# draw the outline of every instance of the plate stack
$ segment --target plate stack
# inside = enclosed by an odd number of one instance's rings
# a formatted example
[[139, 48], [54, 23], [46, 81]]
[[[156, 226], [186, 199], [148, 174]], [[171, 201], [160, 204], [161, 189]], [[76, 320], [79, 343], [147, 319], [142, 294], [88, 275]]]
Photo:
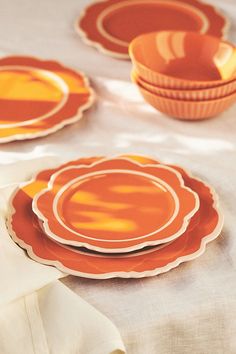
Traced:
[[209, 118], [217, 115], [223, 112], [236, 102], [236, 49], [234, 45], [219, 38], [204, 34], [194, 32], [174, 31], [162, 31], [141, 35], [132, 41], [129, 48], [129, 53], [134, 66], [131, 76], [133, 81], [138, 87], [145, 100], [154, 107], [160, 111], [175, 118], [195, 120]]
[[192, 260], [203, 252], [207, 243], [217, 237], [221, 232], [223, 221], [217, 205], [217, 198], [213, 189], [178, 166], [166, 165], [147, 157], [128, 155], [111, 158], [97, 157], [79, 159], [68, 163], [53, 170], [42, 171], [34, 179], [18, 188], [11, 199], [11, 212], [8, 219], [8, 227], [13, 240], [26, 250], [31, 258], [41, 263], [54, 266], [67, 273], [88, 278], [102, 279], [114, 277], [135, 278], [156, 275], [167, 271], [185, 261]]

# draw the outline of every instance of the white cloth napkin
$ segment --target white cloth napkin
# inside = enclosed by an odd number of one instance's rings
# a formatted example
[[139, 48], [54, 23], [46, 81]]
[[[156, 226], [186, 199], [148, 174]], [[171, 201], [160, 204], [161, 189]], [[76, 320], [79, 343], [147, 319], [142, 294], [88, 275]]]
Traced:
[[23, 162], [9, 165], [4, 167], [4, 173], [1, 177], [1, 183], [5, 186], [0, 189], [0, 307], [0, 354], [7, 354], [55, 354], [109, 354], [115, 352], [124, 352], [124, 347], [118, 331], [108, 319], [57, 280], [65, 275], [53, 267], [42, 265], [28, 258], [24, 250], [20, 249], [11, 239], [6, 228], [5, 221], [8, 211], [9, 199], [17, 184], [13, 183], [30, 177], [32, 172], [43, 168], [51, 167], [57, 163], [55, 159], [44, 158]]
[[108, 319], [80, 298], [59, 281], [56, 281], [36, 292], [33, 292], [7, 305], [1, 307], [0, 316], [0, 353], [5, 354], [65, 354], [93, 354], [124, 353], [124, 348], [122, 342], [116, 329]]

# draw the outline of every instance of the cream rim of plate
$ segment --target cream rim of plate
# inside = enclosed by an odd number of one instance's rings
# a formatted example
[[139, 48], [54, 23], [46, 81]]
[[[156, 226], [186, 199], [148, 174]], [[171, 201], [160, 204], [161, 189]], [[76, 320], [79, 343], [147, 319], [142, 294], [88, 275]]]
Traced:
[[129, 253], [131, 252], [123, 253], [112, 253], [100, 252], [94, 253], [97, 251], [87, 249], [87, 250], [92, 252], [86, 252], [77, 247], [65, 244], [62, 243], [55, 240], [52, 241], [54, 242], [66, 249], [70, 250], [71, 252], [72, 248], [70, 247], [73, 247], [73, 252], [80, 254], [87, 254], [92, 257], [106, 258], [110, 256], [110, 257], [117, 258], [129, 258], [135, 256], [145, 255], [154, 251], [154, 249], [156, 250], [160, 250], [168, 246], [173, 242], [175, 241], [175, 240], [154, 246], [153, 245], [151, 249], [138, 249], [133, 251], [136, 253]]
[[[50, 228], [48, 220], [41, 212], [38, 208], [37, 203], [38, 199], [44, 194], [53, 189], [54, 181], [58, 175], [67, 170], [81, 168], [79, 167], [87, 168], [87, 169], [100, 163], [110, 159], [104, 159], [89, 165], [69, 166], [59, 171], [52, 175], [48, 183], [48, 187], [37, 193], [33, 199], [32, 204], [32, 208], [35, 214], [41, 219], [43, 223], [43, 227], [47, 235], [60, 243], [79, 247], [83, 247], [100, 252], [114, 253], [113, 249], [107, 249], [89, 244], [89, 243], [71, 240], [65, 240], [58, 236], [53, 233]], [[165, 169], [170, 171], [174, 173], [178, 179], [180, 183], [181, 188], [189, 191], [194, 196], [195, 200], [195, 205], [194, 209], [187, 214], [183, 219], [183, 222], [181, 227], [175, 234], [170, 236], [163, 239], [152, 241], [145, 241], [136, 245], [128, 247], [116, 248], [114, 252], [121, 253], [127, 250], [127, 252], [142, 248], [148, 246], [153, 246], [172, 241], [179, 237], [182, 233], [186, 231], [190, 220], [194, 214], [198, 211], [200, 204], [199, 198], [196, 192], [195, 192], [185, 185], [182, 176], [179, 172], [172, 168], [168, 166], [164, 165], [152, 164], [148, 164], [148, 166]], [[54, 215], [59, 223], [65, 228], [63, 221], [60, 222], [60, 217], [55, 215], [55, 212], [57, 215], [57, 201], [55, 206], [53, 202], [54, 207], [53, 208]], [[84, 238], [93, 239], [87, 236], [77, 233], [66, 226], [66, 229]], [[127, 160], [139, 166], [143, 167], [145, 165], [139, 164], [136, 160], [135, 162], [127, 158], [121, 158], [121, 160]], [[132, 241], [132, 239], [125, 240], [120, 240], [126, 242]], [[146, 235], [139, 237], [142, 238], [149, 237]], [[121, 242], [118, 240], [112, 240], [112, 242]], [[153, 180], [153, 176], [149, 174], [145, 174], [152, 177]], [[105, 240], [105, 242], [110, 242], [110, 240]], [[170, 190], [173, 188], [169, 186]], [[177, 194], [173, 191], [175, 196]], [[178, 212], [175, 211], [176, 216]], [[178, 197], [176, 196], [176, 197], [178, 201]], [[150, 236], [153, 234], [151, 232]], [[101, 242], [102, 240], [98, 240]], [[171, 222], [174, 220], [172, 215], [173, 220]], [[179, 202], [178, 205], [179, 208]]]
[[[82, 19], [86, 16], [86, 13], [89, 7], [90, 7], [94, 4], [103, 3], [107, 2], [107, 0], [94, 0], [93, 3], [84, 8], [81, 12], [81, 13], [76, 19], [74, 23], [74, 28], [77, 34], [80, 35], [84, 43], [88, 45], [96, 48], [100, 52], [107, 55], [117, 59], [121, 59], [125, 60], [130, 59], [129, 54], [121, 53], [107, 49], [104, 45], [99, 42], [96, 41], [89, 38], [87, 32], [81, 28], [79, 24]], [[211, 4], [207, 4], [204, 2], [200, 0], [196, 1], [202, 5], [206, 5], [211, 7], [217, 15], [224, 19], [224, 25], [222, 29], [222, 36], [219, 38], [226, 39], [227, 37], [228, 31], [231, 23], [229, 19], [226, 14], [222, 14], [224, 10], [220, 10]], [[177, 0], [179, 4], [182, 0]]]
[[69, 90], [68, 86], [63, 79], [53, 72], [48, 70], [42, 69], [40, 69], [36, 67], [27, 66], [13, 65], [8, 65], [4, 66], [0, 66], [0, 71], [9, 70], [7, 71], [14, 70], [24, 71], [28, 70], [44, 74], [42, 76], [47, 78], [51, 78], [58, 85], [60, 89], [63, 94], [63, 97], [57, 105], [51, 110], [45, 114], [38, 117], [26, 121], [20, 122], [18, 123], [0, 124], [0, 129], [4, 129], [18, 127], [25, 126], [36, 123], [39, 121], [44, 120], [61, 110], [66, 103], [68, 99], [69, 95]]
[[199, 33], [206, 33], [209, 27], [209, 22], [207, 16], [200, 10], [191, 5], [180, 2], [169, 0], [164, 1], [162, 0], [133, 0], [132, 2], [128, 1], [124, 1], [120, 3], [112, 5], [102, 11], [99, 15], [96, 22], [99, 32], [107, 39], [112, 42], [121, 46], [127, 47], [129, 46], [129, 42], [124, 41], [117, 38], [111, 35], [104, 27], [103, 22], [106, 17], [107, 16], [114, 11], [124, 7], [132, 7], [133, 5], [144, 4], [146, 5], [153, 4], [171, 5], [175, 6], [177, 8], [181, 8], [189, 10], [194, 13], [201, 19], [202, 23], [202, 27]]
[[[91, 279], [96, 279], [101, 280], [113, 278], [141, 278], [154, 276], [165, 273], [181, 264], [181, 263], [193, 260], [197, 258], [203, 254], [206, 248], [207, 244], [217, 238], [222, 230], [224, 221], [224, 217], [219, 204], [219, 200], [218, 196], [213, 188], [202, 180], [193, 176], [190, 172], [182, 168], [183, 171], [188, 174], [189, 177], [201, 183], [209, 189], [213, 201], [212, 206], [217, 213], [218, 217], [218, 222], [214, 230], [201, 239], [199, 248], [196, 252], [183, 256], [178, 257], [172, 262], [168, 263], [164, 266], [141, 272], [137, 271], [115, 271], [99, 274], [89, 273], [85, 273], [78, 270], [74, 270], [63, 265], [60, 261], [47, 259], [39, 257], [34, 251], [34, 249], [31, 244], [26, 243], [19, 238], [12, 228], [12, 218], [16, 211], [13, 205], [13, 201], [20, 188], [22, 188], [32, 183], [36, 180], [38, 173], [30, 181], [20, 184], [12, 194], [9, 203], [10, 206], [8, 215], [6, 219], [6, 225], [13, 240], [28, 253], [29, 257], [34, 260], [45, 265], [53, 266], [61, 271], [71, 275], [83, 277]], [[76, 253], [80, 254], [84, 254], [83, 252], [78, 250]], [[131, 257], [131, 255], [123, 256], [124, 257]], [[132, 255], [136, 257], [139, 253]], [[153, 250], [149, 250], [150, 253], [155, 251]], [[156, 166], [153, 163], [149, 165]]]

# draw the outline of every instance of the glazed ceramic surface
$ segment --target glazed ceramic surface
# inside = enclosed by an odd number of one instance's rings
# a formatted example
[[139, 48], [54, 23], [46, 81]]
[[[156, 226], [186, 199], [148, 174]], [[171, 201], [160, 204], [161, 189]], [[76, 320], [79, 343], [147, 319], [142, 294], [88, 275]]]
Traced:
[[231, 81], [225, 84], [220, 85], [215, 87], [195, 90], [187, 89], [189, 90], [173, 89], [168, 89], [158, 86], [150, 84], [142, 79], [135, 71], [132, 71], [131, 75], [131, 79], [136, 85], [136, 83], [141, 86], [148, 91], [159, 96], [162, 96], [167, 98], [180, 100], [197, 101], [204, 101], [221, 98], [233, 94], [236, 90], [236, 80]]
[[44, 61], [30, 57], [6, 57], [0, 59], [0, 143], [23, 139], [30, 139], [46, 135], [55, 131], [61, 128], [67, 124], [72, 123], [80, 119], [84, 110], [90, 107], [93, 101], [93, 93], [86, 78], [80, 73], [65, 67], [58, 63], [53, 61]]
[[213, 87], [234, 80], [236, 73], [236, 49], [234, 45], [215, 37], [194, 32], [176, 31], [164, 31], [160, 32], [155, 32], [142, 35], [134, 39], [131, 43], [129, 48], [129, 52], [136, 71], [140, 77], [151, 84], [163, 87], [180, 89]]
[[131, 0], [107, 0], [105, 1], [97, 1], [88, 6], [76, 22], [76, 29], [82, 37], [87, 43], [96, 47], [103, 52], [109, 55], [119, 58], [128, 59], [128, 46], [131, 40], [141, 34], [155, 31], [168, 30], [178, 30], [195, 31], [201, 33], [206, 33], [221, 37], [226, 33], [227, 21], [213, 6], [205, 4], [196, 0]]
[[43, 222], [43, 226], [47, 234], [58, 242], [79, 247], [84, 247], [101, 252], [122, 253], [149, 246], [171, 241], [183, 233], [186, 229], [190, 219], [198, 209], [199, 205], [198, 196], [189, 189], [185, 187], [181, 175], [167, 166], [160, 165], [148, 166], [141, 165], [137, 162], [114, 158], [95, 163], [89, 166], [71, 166], [59, 171], [52, 176], [47, 189], [41, 191], [34, 199], [33, 210]]
[[147, 90], [141, 85], [137, 84], [138, 89], [146, 101], [148, 103], [158, 110], [174, 118], [188, 120], [195, 120], [206, 119], [214, 117], [222, 113], [228, 109], [234, 104], [236, 103], [236, 92], [230, 95], [220, 98], [211, 100], [197, 101], [192, 101], [173, 99], [167, 98], [153, 93]]
[[[46, 188], [52, 174], [64, 168], [78, 164], [89, 165], [102, 158], [90, 158], [77, 160], [61, 166], [57, 169], [44, 171], [38, 174], [36, 178], [20, 187], [16, 191], [13, 196], [11, 202], [11, 212], [8, 219], [8, 227], [13, 239], [23, 248], [27, 250], [29, 256], [35, 260], [48, 265], [53, 265], [67, 273], [88, 278], [101, 279], [116, 277], [133, 278], [152, 276], [165, 272], [177, 266], [181, 263], [195, 258], [204, 252], [206, 244], [216, 238], [220, 234], [223, 223], [223, 219], [218, 207], [218, 202], [214, 191], [205, 184], [197, 179], [192, 177], [179, 167], [173, 166], [182, 176], [186, 185], [198, 194], [200, 201], [200, 205], [199, 209], [190, 222], [187, 229], [181, 236], [165, 247], [160, 249], [153, 249], [139, 253], [117, 257], [89, 254], [85, 252], [77, 250], [69, 249], [64, 245], [58, 243], [46, 236], [39, 225], [37, 216], [32, 212], [32, 201], [36, 194], [44, 188]], [[134, 156], [127, 157], [142, 164], [157, 164], [158, 162], [149, 158]]]

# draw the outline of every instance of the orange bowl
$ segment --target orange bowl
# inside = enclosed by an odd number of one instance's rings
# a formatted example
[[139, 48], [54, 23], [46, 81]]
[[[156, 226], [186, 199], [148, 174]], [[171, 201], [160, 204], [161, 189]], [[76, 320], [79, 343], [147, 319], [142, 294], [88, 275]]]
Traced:
[[131, 79], [134, 83], [138, 83], [144, 88], [149, 91], [160, 96], [181, 100], [198, 101], [204, 101], [208, 100], [215, 99], [229, 95], [236, 91], [236, 80], [231, 81], [228, 83], [214, 87], [210, 88], [194, 90], [168, 89], [164, 88], [154, 85], [152, 85], [145, 81], [133, 70], [131, 74]]
[[220, 114], [226, 110], [236, 102], [236, 92], [230, 95], [217, 99], [205, 101], [195, 101], [179, 100], [167, 98], [157, 95], [145, 89], [144, 87], [137, 83], [140, 92], [146, 101], [155, 108], [161, 112], [166, 114], [174, 118], [185, 120], [200, 120], [210, 118], [216, 116]]
[[235, 46], [219, 38], [194, 32], [172, 31], [161, 31], [141, 35], [135, 38], [131, 43], [129, 47], [129, 53], [135, 69], [140, 77], [148, 83], [166, 88], [185, 89], [190, 89], [209, 88], [224, 84], [233, 80], [236, 76], [236, 50]]

